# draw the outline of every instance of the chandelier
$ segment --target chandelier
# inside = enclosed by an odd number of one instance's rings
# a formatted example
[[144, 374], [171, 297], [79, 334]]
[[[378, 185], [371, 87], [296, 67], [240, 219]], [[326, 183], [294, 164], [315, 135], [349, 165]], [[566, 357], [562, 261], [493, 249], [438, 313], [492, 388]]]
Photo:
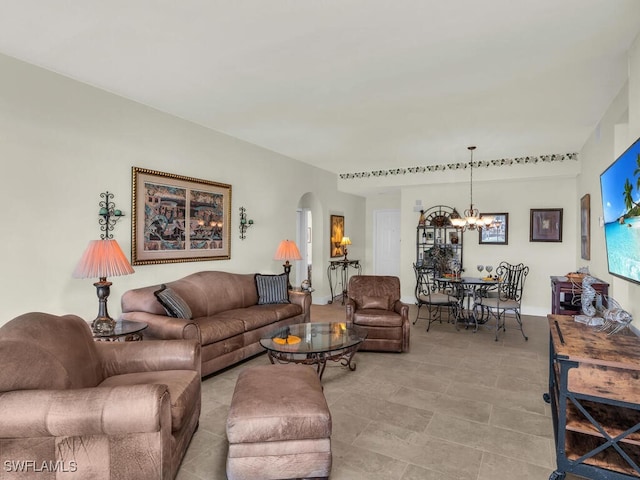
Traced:
[[469, 146], [468, 148], [471, 158], [469, 163], [470, 169], [470, 208], [465, 210], [464, 210], [462, 218], [452, 218], [451, 222], [453, 226], [463, 231], [466, 230], [474, 230], [489, 227], [493, 222], [493, 217], [481, 216], [478, 209], [474, 208], [473, 199], [473, 152], [476, 148], [476, 146]]

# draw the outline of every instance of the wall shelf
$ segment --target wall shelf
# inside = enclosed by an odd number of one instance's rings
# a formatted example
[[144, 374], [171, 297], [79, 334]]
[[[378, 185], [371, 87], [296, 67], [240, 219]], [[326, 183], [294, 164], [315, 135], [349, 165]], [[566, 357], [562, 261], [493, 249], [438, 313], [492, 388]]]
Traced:
[[[451, 219], [460, 217], [458, 213], [454, 208], [442, 205], [438, 205], [425, 210], [421, 211], [416, 233], [416, 264], [418, 267], [437, 268], [433, 263], [433, 259], [430, 253], [434, 248], [445, 248], [450, 251], [453, 259], [457, 260], [463, 269], [463, 232], [452, 225]], [[445, 271], [441, 271], [440, 274], [448, 273]]]

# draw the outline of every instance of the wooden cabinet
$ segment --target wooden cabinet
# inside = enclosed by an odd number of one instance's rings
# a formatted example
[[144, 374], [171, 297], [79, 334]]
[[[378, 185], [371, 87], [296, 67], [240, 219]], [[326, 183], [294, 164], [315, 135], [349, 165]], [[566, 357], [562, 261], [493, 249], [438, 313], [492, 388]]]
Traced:
[[[552, 302], [551, 313], [559, 315], [573, 315], [580, 314], [581, 310], [581, 303], [582, 285], [580, 280], [572, 280], [565, 276], [551, 276]], [[598, 282], [591, 285], [595, 290], [604, 297], [608, 296], [608, 290], [609, 284], [599, 279]]]
[[439, 205], [421, 212], [417, 228], [416, 239], [416, 266], [421, 267], [432, 268], [440, 274], [449, 272], [449, 261], [456, 259], [460, 265], [463, 269], [463, 233], [451, 224], [451, 218], [460, 218], [455, 208]]
[[606, 479], [640, 479], [640, 393], [640, 339], [631, 332], [610, 336], [596, 329], [574, 321], [573, 316], [561, 315], [549, 315], [550, 339], [549, 390], [545, 397], [551, 404], [556, 447], [557, 469], [550, 475], [550, 480], [563, 479], [568, 472], [589, 478]]

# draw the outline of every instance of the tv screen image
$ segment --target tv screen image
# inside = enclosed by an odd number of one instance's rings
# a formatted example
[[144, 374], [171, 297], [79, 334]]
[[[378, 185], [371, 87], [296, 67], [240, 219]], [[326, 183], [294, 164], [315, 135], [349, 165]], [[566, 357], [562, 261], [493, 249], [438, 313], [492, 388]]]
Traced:
[[605, 227], [605, 238], [609, 273], [616, 276], [635, 282], [640, 283], [640, 137], [601, 174], [600, 180]]

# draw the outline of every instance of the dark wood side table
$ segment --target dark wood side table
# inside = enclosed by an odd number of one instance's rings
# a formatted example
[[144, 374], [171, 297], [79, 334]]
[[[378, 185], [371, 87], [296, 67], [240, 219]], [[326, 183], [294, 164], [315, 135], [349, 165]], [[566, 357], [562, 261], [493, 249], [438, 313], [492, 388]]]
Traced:
[[143, 338], [142, 331], [147, 328], [148, 324], [141, 322], [137, 322], [125, 320], [117, 320], [113, 333], [105, 334], [94, 334], [94, 341], [141, 341]]
[[[581, 280], [571, 279], [565, 276], [551, 276], [552, 298], [552, 304], [551, 313], [561, 315], [576, 315], [581, 313], [581, 303], [582, 285]], [[598, 293], [604, 297], [608, 297], [608, 290], [609, 284], [599, 279], [598, 282], [592, 284], [592, 286]]]

